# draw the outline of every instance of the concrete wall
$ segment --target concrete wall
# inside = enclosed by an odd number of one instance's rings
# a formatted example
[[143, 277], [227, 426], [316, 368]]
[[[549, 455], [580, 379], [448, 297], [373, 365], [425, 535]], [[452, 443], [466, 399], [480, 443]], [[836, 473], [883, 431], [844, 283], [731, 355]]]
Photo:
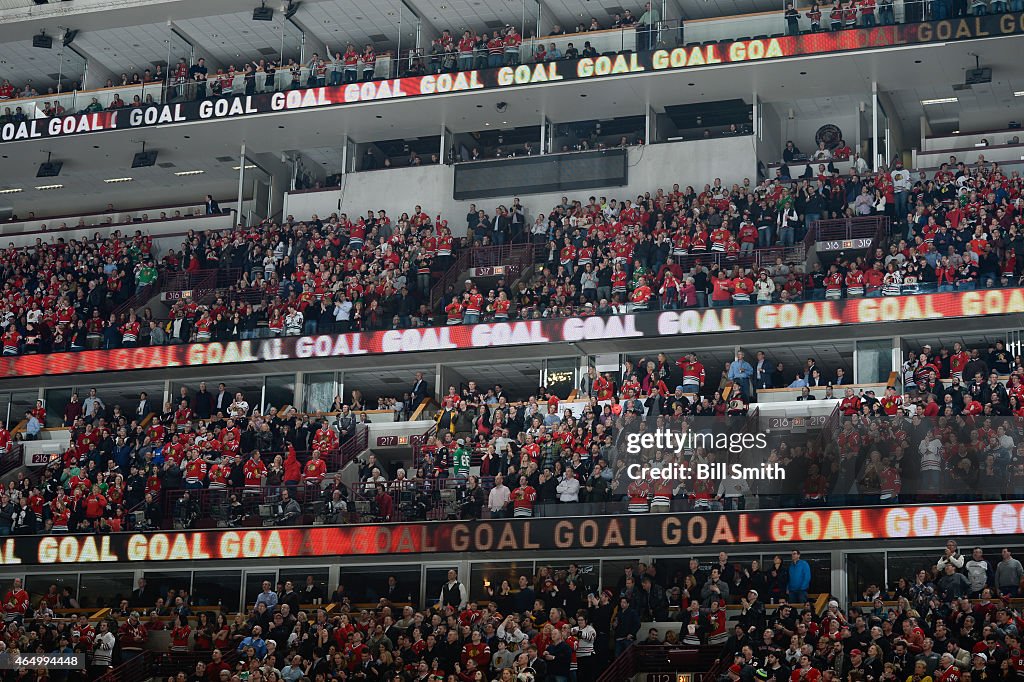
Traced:
[[[780, 124], [781, 144], [775, 153], [776, 160], [781, 160], [783, 146], [787, 140], [792, 140], [801, 151], [810, 156], [817, 147], [815, 143], [815, 135], [821, 126], [828, 124], [833, 124], [839, 127], [845, 139], [851, 148], [855, 148], [858, 138], [858, 111], [854, 110], [836, 115], [824, 117], [817, 117], [801, 116], [798, 111], [794, 119], [788, 118], [788, 107], [782, 104], [774, 103]], [[870, 125], [867, 130], [860, 130], [860, 137], [870, 137]]]
[[[491, 213], [498, 204], [508, 204], [512, 197], [471, 201], [454, 201], [453, 196], [454, 169], [450, 166], [421, 166], [348, 174], [342, 188], [324, 191], [288, 194], [284, 212], [300, 220], [313, 214], [324, 217], [336, 212], [345, 212], [351, 217], [365, 214], [367, 210], [383, 209], [394, 218], [418, 204], [431, 216], [442, 214], [460, 231], [463, 227], [462, 216], [466, 215], [470, 202]], [[756, 161], [753, 136], [689, 141], [636, 147], [628, 149], [629, 177], [626, 187], [599, 187], [567, 193], [570, 199], [586, 200], [591, 195], [625, 199], [662, 188], [668, 192], [676, 182], [681, 186], [692, 185], [699, 191], [707, 183], [719, 177], [727, 186], [747, 178], [756, 183]], [[550, 210], [566, 193], [539, 193], [520, 196], [531, 222], [538, 212]]]

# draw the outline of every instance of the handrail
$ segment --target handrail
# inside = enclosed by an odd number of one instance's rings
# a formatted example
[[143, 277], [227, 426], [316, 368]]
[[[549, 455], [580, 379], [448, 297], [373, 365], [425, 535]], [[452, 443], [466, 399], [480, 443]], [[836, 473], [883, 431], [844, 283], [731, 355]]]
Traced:
[[[848, 388], [859, 389], [863, 389], [871, 387], [875, 387], [885, 382], [864, 382], [866, 383], [852, 384], [842, 384], [833, 387], [838, 390], [840, 389], [844, 390]], [[782, 393], [800, 389], [795, 389], [787, 387], [782, 388], [758, 389], [757, 393]], [[825, 389], [827, 385], [823, 385], [809, 388]]]
[[814, 613], [818, 615], [822, 614], [829, 600], [830, 595], [827, 593], [820, 593], [814, 604]]
[[637, 665], [637, 658], [638, 652], [636, 644], [629, 647], [608, 666], [602, 674], [598, 677], [596, 682], [618, 682], [631, 679], [635, 673]]
[[824, 452], [828, 445], [837, 441], [842, 417], [839, 403], [837, 402], [833, 410], [822, 426], [818, 434], [817, 442], [819, 451]]
[[139, 654], [125, 661], [119, 666], [112, 668], [102, 675], [96, 678], [95, 682], [128, 682], [132, 680], [143, 680], [152, 676], [145, 674], [153, 668], [153, 660], [157, 654], [150, 650], [144, 650]]
[[890, 221], [887, 216], [859, 216], [856, 217], [820, 220], [813, 222], [809, 234], [813, 235], [812, 241], [853, 239], [857, 238], [876, 237], [880, 232], [884, 233]]
[[4, 457], [0, 458], [0, 481], [11, 473], [24, 466], [22, 450], [24, 446], [20, 443], [14, 443], [8, 453]]
[[[118, 666], [110, 669], [102, 675], [96, 678], [94, 682], [135, 682], [146, 679], [163, 677], [177, 669], [185, 669], [194, 667], [196, 662], [207, 659], [209, 652], [194, 651], [182, 652], [159, 652], [146, 649]], [[237, 660], [239, 653], [234, 649], [222, 650], [222, 659], [225, 663], [232, 664]], [[166, 670], [167, 666], [171, 666], [172, 670]]]
[[439, 278], [430, 291], [430, 307], [435, 308], [443, 297], [449, 285], [454, 285], [464, 271], [474, 268], [504, 266], [506, 270], [506, 276], [511, 284], [510, 273], [516, 277], [538, 260], [538, 254], [543, 252], [543, 244], [537, 245], [530, 242], [481, 247], [473, 247], [459, 251], [454, 262]]
[[449, 285], [453, 285], [459, 277], [468, 267], [469, 257], [469, 252], [473, 249], [464, 249], [457, 252], [454, 261], [447, 270], [443, 272], [431, 289], [429, 306], [432, 310], [437, 307], [446, 290]]
[[429, 406], [439, 406], [433, 398], [428, 396], [420, 403], [416, 409], [410, 416], [409, 421], [418, 421], [422, 415]]

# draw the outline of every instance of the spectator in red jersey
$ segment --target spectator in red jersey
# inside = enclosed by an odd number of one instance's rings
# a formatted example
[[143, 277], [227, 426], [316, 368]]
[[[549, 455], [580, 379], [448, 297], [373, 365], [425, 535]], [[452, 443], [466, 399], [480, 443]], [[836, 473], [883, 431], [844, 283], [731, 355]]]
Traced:
[[21, 578], [15, 578], [9, 590], [5, 593], [3, 606], [4, 618], [5, 623], [15, 621], [13, 622], [21, 623], [29, 607], [29, 595], [23, 588], [23, 584]]

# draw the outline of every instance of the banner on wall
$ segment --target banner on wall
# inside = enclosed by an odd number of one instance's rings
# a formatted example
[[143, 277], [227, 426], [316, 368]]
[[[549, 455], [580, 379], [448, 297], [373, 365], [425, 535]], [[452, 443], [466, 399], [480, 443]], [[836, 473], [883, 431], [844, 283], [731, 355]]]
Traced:
[[0, 543], [0, 565], [82, 564], [149, 561], [178, 561], [403, 555], [429, 553], [512, 552], [619, 549], [702, 548], [743, 544], [834, 542], [1009, 536], [1024, 533], [1024, 502], [776, 511], [759, 511], [523, 519], [493, 521], [327, 526], [301, 528], [221, 530], [7, 538]]
[[753, 62], [818, 54], [1024, 34], [1024, 13], [1007, 13], [920, 23], [747, 40], [731, 40], [701, 45], [519, 66], [412, 77], [229, 98], [159, 105], [10, 123], [0, 126], [0, 142], [59, 137], [109, 130], [138, 128], [207, 120], [219, 120], [278, 112], [482, 90], [492, 90], [562, 81], [591, 80], [610, 76], [683, 70], [724, 64]]
[[642, 338], [670, 338], [728, 332], [798, 329], [857, 324], [929, 320], [1024, 313], [1024, 289], [1012, 288], [902, 296], [657, 312], [650, 312], [604, 317], [580, 317], [395, 330], [176, 345], [38, 355], [0, 357], [0, 377], [22, 377], [182, 367], [212, 366], [294, 359], [305, 359], [524, 346], [538, 344]]

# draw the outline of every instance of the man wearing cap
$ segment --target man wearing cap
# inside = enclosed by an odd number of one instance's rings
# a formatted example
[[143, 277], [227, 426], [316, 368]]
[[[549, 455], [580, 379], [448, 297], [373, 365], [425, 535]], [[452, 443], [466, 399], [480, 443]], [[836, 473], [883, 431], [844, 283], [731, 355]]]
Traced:
[[989, 672], [987, 668], [989, 660], [987, 653], [983, 652], [973, 653], [971, 665], [969, 671], [972, 676], [972, 680], [977, 680], [981, 681], [986, 680], [989, 676]]
[[849, 661], [841, 676], [843, 678], [848, 678], [849, 673], [855, 671], [863, 673], [865, 672], [864, 660], [864, 653], [860, 648], [855, 648], [850, 651]]
[[759, 599], [759, 595], [758, 591], [754, 589], [750, 589], [745, 597], [741, 597], [741, 603], [742, 609], [739, 618], [739, 622], [743, 625], [745, 630], [749, 632], [758, 632], [764, 630], [766, 623], [766, 613], [764, 605]]
[[677, 385], [674, 392], [662, 398], [659, 407], [659, 414], [666, 415], [673, 415], [677, 405], [681, 407], [685, 414], [690, 404], [690, 400], [686, 395], [686, 388], [682, 385]]
[[141, 654], [148, 637], [147, 629], [140, 621], [140, 614], [136, 611], [132, 611], [125, 623], [121, 625], [118, 631], [118, 640], [122, 653], [123, 660], [129, 659]]

